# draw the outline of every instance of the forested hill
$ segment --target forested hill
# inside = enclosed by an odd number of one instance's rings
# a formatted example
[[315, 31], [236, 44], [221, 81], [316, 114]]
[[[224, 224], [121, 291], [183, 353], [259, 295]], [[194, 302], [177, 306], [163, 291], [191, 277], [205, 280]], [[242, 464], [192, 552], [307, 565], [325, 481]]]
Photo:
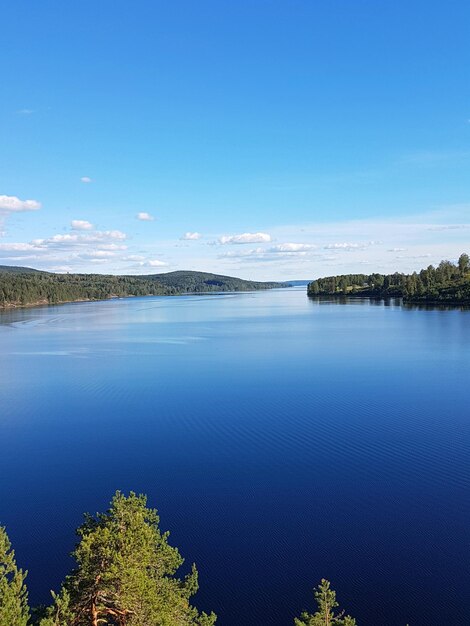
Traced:
[[222, 291], [244, 291], [268, 289], [289, 286], [284, 283], [250, 281], [232, 277], [202, 272], [190, 271], [175, 271], [173, 272], [141, 277], [146, 279], [153, 280], [169, 288], [176, 289], [178, 293], [195, 292]]
[[348, 296], [381, 298], [392, 297], [402, 297], [406, 303], [470, 304], [470, 262], [468, 254], [462, 254], [456, 265], [448, 261], [443, 261], [436, 267], [431, 265], [417, 273], [408, 274], [396, 273], [387, 275], [376, 273], [368, 275], [364, 274], [352, 274], [332, 276], [316, 279], [308, 285], [307, 292], [309, 296]]
[[33, 269], [33, 268], [18, 266], [10, 266], [0, 265], [0, 273], [6, 272], [13, 273], [40, 273], [40, 270]]
[[89, 274], [57, 274], [18, 267], [0, 266], [0, 306], [17, 306], [35, 304], [44, 304], [86, 300], [98, 300], [116, 297], [156, 295], [175, 295], [198, 292], [245, 291], [276, 288], [287, 286], [283, 283], [251, 281], [208, 273], [188, 271], [180, 271], [163, 274], [137, 276]]

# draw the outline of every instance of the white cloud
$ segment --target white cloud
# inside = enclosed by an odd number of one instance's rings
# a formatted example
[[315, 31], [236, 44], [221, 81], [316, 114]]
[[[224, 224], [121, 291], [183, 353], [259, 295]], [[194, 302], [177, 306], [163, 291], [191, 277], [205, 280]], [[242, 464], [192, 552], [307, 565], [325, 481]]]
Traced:
[[128, 246], [126, 244], [106, 243], [101, 243], [99, 244], [101, 249], [112, 250], [119, 250], [124, 251], [122, 250], [127, 250]]
[[195, 240], [199, 240], [202, 236], [200, 233], [196, 232], [187, 232], [179, 239], [189, 241]]
[[318, 248], [314, 244], [294, 243], [283, 243], [267, 248], [259, 247], [246, 250], [231, 250], [219, 256], [220, 259], [237, 259], [244, 262], [249, 261], [276, 263], [282, 259], [288, 261], [288, 260], [306, 258], [312, 259], [314, 257], [323, 256], [313, 252]]
[[101, 239], [111, 238], [112, 239], [123, 240], [127, 238], [127, 235], [121, 231], [117, 230], [110, 230], [106, 231], [102, 231], [104, 232], [96, 231], [97, 238], [98, 237]]
[[125, 242], [127, 235], [123, 232], [116, 229], [103, 231], [93, 230], [93, 225], [84, 220], [73, 220], [71, 231], [64, 233], [58, 233], [47, 237], [34, 239], [28, 242], [1, 243], [0, 248], [0, 259], [8, 259], [29, 260], [29, 264], [34, 260], [40, 260], [41, 269], [49, 269], [60, 267], [74, 268], [78, 271], [94, 271], [90, 268], [97, 263], [112, 263], [114, 272], [122, 270], [122, 253], [128, 248]]
[[29, 200], [22, 200], [15, 196], [0, 195], [0, 212], [17, 212], [37, 210], [41, 208], [41, 203], [35, 200], [27, 199]]
[[144, 264], [150, 267], [161, 267], [168, 266], [168, 263], [164, 262], [160, 260], [154, 259], [156, 260], [149, 260]]
[[357, 242], [353, 243], [349, 242], [338, 243], [328, 244], [324, 246], [324, 249], [333, 250], [362, 250], [368, 247], [381, 244], [381, 241], [369, 241], [367, 242]]
[[9, 252], [23, 252], [36, 251], [37, 247], [31, 243], [24, 243], [18, 242], [20, 243], [0, 243], [0, 251]]
[[74, 230], [92, 230], [93, 228], [93, 224], [86, 220], [72, 220], [71, 224], [71, 228]]
[[92, 179], [90, 177], [86, 176], [82, 176], [80, 179], [81, 182], [87, 184], [91, 183], [92, 181]]
[[82, 258], [97, 259], [107, 259], [115, 256], [115, 253], [111, 251], [103, 250], [96, 250], [95, 251], [85, 252], [85, 253], [78, 255]]
[[147, 212], [139, 212], [136, 217], [138, 220], [145, 221], [152, 221], [155, 219], [152, 215]]
[[223, 236], [218, 239], [219, 243], [224, 245], [227, 244], [231, 245], [236, 244], [268, 243], [272, 242], [271, 241], [271, 236], [266, 233], [259, 232], [257, 233], [244, 233], [236, 235], [230, 236]]
[[57, 234], [45, 239], [36, 239], [31, 242], [35, 245], [40, 247], [61, 246], [84, 246], [91, 244], [97, 244], [100, 248], [115, 249], [123, 249], [123, 246], [113, 243], [116, 241], [122, 241], [126, 239], [127, 235], [119, 230], [110, 230], [106, 231], [94, 231], [83, 234], [75, 233]]
[[326, 249], [333, 249], [342, 250], [357, 249], [362, 248], [365, 246], [363, 244], [355, 243], [349, 243], [345, 242], [343, 243], [338, 243], [328, 244], [323, 248]]
[[418, 259], [426, 259], [431, 257], [431, 255], [430, 253], [426, 253], [426, 254], [417, 255], [403, 256], [398, 256], [395, 258], [400, 259], [413, 259], [411, 260]]
[[316, 249], [317, 246], [311, 244], [297, 243], [284, 243], [273, 246], [266, 251], [273, 253], [288, 253], [307, 252]]
[[437, 225], [428, 227], [428, 230], [433, 231], [458, 230], [470, 228], [468, 224], [445, 224], [447, 225], [440, 224], [442, 225]]
[[42, 238], [32, 240], [32, 244], [41, 247], [46, 247], [50, 244], [54, 245], [55, 244], [59, 244], [75, 242], [79, 241], [79, 235], [75, 234], [56, 234], [46, 239]]
[[20, 115], [27, 116], [31, 115], [34, 111], [32, 109], [24, 108], [19, 110], [18, 109], [17, 114]]

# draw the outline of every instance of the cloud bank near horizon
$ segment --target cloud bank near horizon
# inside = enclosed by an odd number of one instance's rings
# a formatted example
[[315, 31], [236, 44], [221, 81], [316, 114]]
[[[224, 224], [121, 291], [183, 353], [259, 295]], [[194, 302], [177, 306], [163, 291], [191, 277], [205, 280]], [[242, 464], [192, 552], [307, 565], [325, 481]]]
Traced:
[[[460, 254], [470, 248], [470, 222], [464, 220], [470, 215], [470, 205], [461, 205], [408, 217], [382, 218], [273, 226], [264, 231], [249, 230], [227, 234], [207, 233], [205, 241], [199, 231], [187, 231], [182, 235], [164, 239], [146, 239], [135, 233], [129, 233], [117, 228], [97, 229], [91, 220], [74, 219], [69, 222], [69, 230], [26, 240], [7, 238], [3, 235], [0, 240], [0, 263], [27, 265], [50, 271], [96, 271], [98, 265], [100, 273], [145, 273], [146, 268], [194, 269], [263, 280], [297, 278], [312, 278], [323, 275], [354, 272], [374, 272], [413, 271], [446, 258], [456, 260]], [[0, 199], [0, 215], [35, 211], [42, 207], [37, 200], [22, 200], [16, 196], [2, 195]]]

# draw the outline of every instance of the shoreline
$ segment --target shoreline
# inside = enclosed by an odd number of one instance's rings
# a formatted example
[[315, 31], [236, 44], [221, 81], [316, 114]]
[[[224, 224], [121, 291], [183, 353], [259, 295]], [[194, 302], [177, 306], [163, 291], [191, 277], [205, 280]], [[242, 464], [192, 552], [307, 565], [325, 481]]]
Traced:
[[435, 306], [470, 307], [470, 300], [420, 300], [404, 299], [404, 297], [400, 295], [392, 295], [384, 296], [376, 294], [377, 295], [357, 294], [334, 294], [307, 294], [307, 298], [318, 299], [326, 299], [345, 300], [349, 298], [360, 300], [359, 299], [380, 301], [401, 300], [401, 306], [405, 305], [416, 306]]

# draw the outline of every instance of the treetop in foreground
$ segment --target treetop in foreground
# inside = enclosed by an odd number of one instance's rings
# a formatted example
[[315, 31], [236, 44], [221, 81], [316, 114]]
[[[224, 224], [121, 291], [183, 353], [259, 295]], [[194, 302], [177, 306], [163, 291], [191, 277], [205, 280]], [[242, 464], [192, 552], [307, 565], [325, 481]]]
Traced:
[[[77, 566], [66, 578], [58, 593], [52, 592], [52, 604], [48, 607], [38, 607], [30, 618], [25, 580], [26, 573], [16, 567], [15, 556], [4, 528], [0, 527], [0, 626], [214, 626], [216, 619], [214, 612], [209, 615], [191, 605], [190, 600], [198, 590], [198, 574], [194, 565], [184, 578], [176, 576], [184, 561], [177, 548], [168, 543], [169, 532], [161, 532], [159, 516], [155, 509], [148, 508], [146, 497], [132, 492], [127, 496], [118, 491], [112, 499], [109, 509], [104, 513], [85, 515], [84, 523], [76, 530], [79, 540], [72, 554]], [[323, 579], [313, 592], [318, 609], [313, 613], [304, 612], [294, 620], [294, 626], [357, 626], [355, 619], [338, 609], [338, 603], [329, 581]]]
[[339, 606], [336, 600], [336, 592], [332, 590], [329, 581], [322, 579], [320, 583], [314, 590], [314, 595], [317, 605], [317, 610], [313, 615], [306, 612], [302, 613], [301, 617], [294, 620], [295, 626], [356, 626], [356, 621], [348, 615], [344, 615], [344, 611], [335, 614], [335, 609]]
[[27, 626], [29, 619], [29, 613], [27, 593], [25, 583], [26, 573], [17, 567], [14, 552], [4, 527], [0, 527], [0, 626]]
[[176, 548], [168, 544], [168, 533], [162, 533], [159, 528], [159, 518], [156, 510], [147, 508], [145, 496], [132, 493], [127, 497], [118, 491], [113, 498], [109, 510], [105, 513], [94, 516], [87, 515], [83, 524], [78, 530], [79, 541], [73, 553], [77, 566], [67, 578], [58, 594], [53, 594], [53, 603], [39, 622], [41, 626], [213, 626], [217, 617], [200, 612], [188, 602], [198, 589], [198, 575], [194, 564], [188, 575], [181, 579], [175, 575], [184, 561]]

